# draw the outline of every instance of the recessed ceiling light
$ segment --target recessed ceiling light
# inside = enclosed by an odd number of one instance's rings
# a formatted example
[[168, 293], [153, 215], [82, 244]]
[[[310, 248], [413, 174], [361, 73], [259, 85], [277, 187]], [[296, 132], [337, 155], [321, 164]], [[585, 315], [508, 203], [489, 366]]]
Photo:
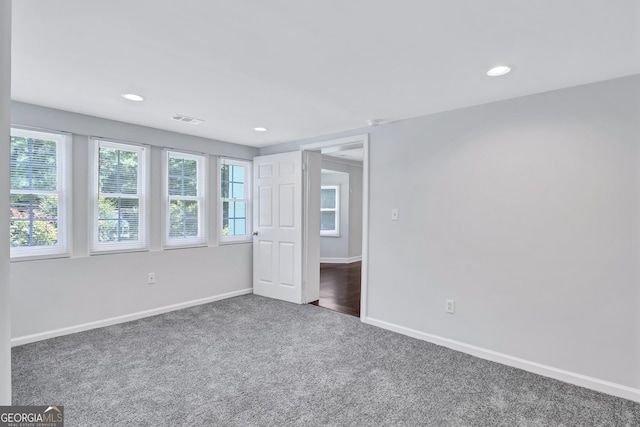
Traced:
[[266, 132], [268, 129], [264, 127], [256, 127], [255, 126], [254, 131], [261, 132]]
[[504, 65], [500, 65], [502, 66], [497, 66], [490, 69], [487, 73], [487, 75], [493, 77], [502, 76], [507, 74], [511, 71], [511, 67]]
[[144, 97], [141, 96], [136, 94], [129, 93], [125, 93], [120, 95], [127, 100], [139, 102], [144, 100]]

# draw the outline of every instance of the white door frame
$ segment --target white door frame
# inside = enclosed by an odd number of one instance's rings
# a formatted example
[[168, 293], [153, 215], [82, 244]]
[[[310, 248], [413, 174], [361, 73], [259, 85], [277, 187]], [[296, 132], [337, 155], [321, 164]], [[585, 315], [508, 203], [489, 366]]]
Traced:
[[[300, 146], [300, 150], [316, 151], [324, 148], [336, 146], [362, 143], [364, 153], [363, 160], [363, 184], [362, 229], [362, 259], [361, 282], [361, 302], [360, 317], [361, 321], [366, 323], [368, 308], [368, 269], [369, 225], [369, 134], [360, 134], [351, 136], [302, 145]], [[310, 230], [304, 230], [305, 236]], [[306, 227], [309, 221], [304, 221]], [[304, 198], [309, 196], [307, 191]], [[309, 215], [309, 212], [305, 212], [305, 216]]]

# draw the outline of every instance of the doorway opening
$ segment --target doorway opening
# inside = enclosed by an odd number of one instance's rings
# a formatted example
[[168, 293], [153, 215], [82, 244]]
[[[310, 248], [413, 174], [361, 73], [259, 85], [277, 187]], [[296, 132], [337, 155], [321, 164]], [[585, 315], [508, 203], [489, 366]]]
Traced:
[[320, 188], [308, 193], [313, 197], [320, 197], [320, 210], [315, 214], [320, 216], [319, 239], [309, 239], [309, 245], [320, 245], [320, 265], [308, 268], [318, 268], [320, 273], [318, 299], [309, 303], [322, 307], [364, 319], [366, 310], [366, 267], [367, 213], [368, 188], [367, 175], [367, 134], [358, 136], [323, 142], [313, 147], [302, 147], [308, 151], [315, 151], [322, 154]]

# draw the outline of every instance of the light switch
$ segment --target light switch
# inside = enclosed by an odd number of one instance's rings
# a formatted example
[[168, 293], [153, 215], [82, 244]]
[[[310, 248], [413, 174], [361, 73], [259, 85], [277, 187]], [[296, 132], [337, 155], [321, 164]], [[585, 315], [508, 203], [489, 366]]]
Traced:
[[397, 208], [393, 208], [391, 212], [391, 220], [396, 221], [400, 220], [399, 219], [399, 211]]

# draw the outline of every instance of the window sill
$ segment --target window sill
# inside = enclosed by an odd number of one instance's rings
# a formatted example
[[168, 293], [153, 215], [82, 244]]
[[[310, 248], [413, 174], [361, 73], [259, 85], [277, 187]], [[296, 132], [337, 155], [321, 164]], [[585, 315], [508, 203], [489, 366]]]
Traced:
[[253, 240], [251, 239], [244, 239], [240, 240], [223, 240], [219, 241], [219, 246], [229, 245], [236, 244], [248, 244], [253, 242]]
[[71, 258], [71, 253], [63, 253], [61, 254], [38, 255], [32, 256], [19, 256], [10, 258], [10, 263], [18, 262], [37, 261], [42, 260], [63, 259], [67, 258]]
[[96, 256], [116, 254], [134, 253], [143, 252], [148, 252], [151, 250], [148, 248], [132, 248], [130, 249], [122, 249], [106, 250], [94, 251], [90, 252], [89, 256]]
[[190, 244], [182, 245], [165, 245], [162, 250], [174, 250], [185, 249], [204, 248], [209, 247], [208, 243], [203, 242], [199, 243]]

